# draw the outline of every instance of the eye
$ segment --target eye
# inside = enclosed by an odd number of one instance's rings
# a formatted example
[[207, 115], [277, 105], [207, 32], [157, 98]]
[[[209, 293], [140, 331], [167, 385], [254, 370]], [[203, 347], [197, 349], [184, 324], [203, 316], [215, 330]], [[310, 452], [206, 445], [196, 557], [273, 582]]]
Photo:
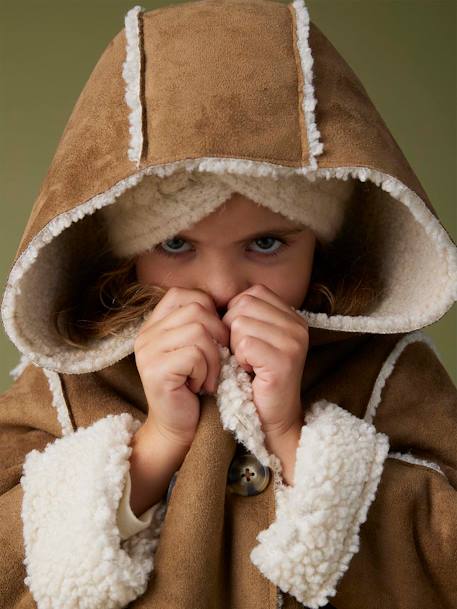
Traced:
[[[157, 251], [162, 254], [174, 257], [177, 254], [189, 251], [191, 250], [184, 250], [178, 249], [180, 244], [186, 243], [187, 242], [183, 239], [175, 237], [161, 242], [157, 247]], [[163, 248], [164, 244], [175, 244], [178, 243], [178, 247], [171, 246], [171, 252]]]
[[[250, 242], [260, 244], [260, 250], [250, 250], [257, 254], [266, 254], [264, 257], [278, 255], [278, 253], [288, 246], [288, 242], [274, 235], [265, 235], [252, 240]], [[176, 258], [193, 250], [191, 249], [180, 249], [182, 245], [187, 243], [186, 240], [179, 237], [175, 237], [163, 241], [155, 247], [155, 251], [162, 255]], [[267, 247], [264, 246], [266, 242]], [[272, 249], [273, 244], [275, 247]]]
[[[253, 240], [253, 243], [257, 243], [264, 244], [260, 246], [260, 251], [261, 253], [265, 253], [269, 255], [277, 255], [279, 251], [281, 251], [286, 244], [284, 240], [278, 238], [273, 235], [266, 235]], [[272, 250], [270, 248], [273, 246], [267, 244], [272, 242], [272, 241], [277, 243], [279, 246]], [[257, 254], [259, 251], [254, 250]]]

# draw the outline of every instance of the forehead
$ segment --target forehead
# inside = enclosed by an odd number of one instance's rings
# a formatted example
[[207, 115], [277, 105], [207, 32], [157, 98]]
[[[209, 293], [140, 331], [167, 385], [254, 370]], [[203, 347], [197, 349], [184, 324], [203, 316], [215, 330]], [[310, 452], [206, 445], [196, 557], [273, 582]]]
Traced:
[[254, 201], [238, 193], [233, 193], [231, 197], [210, 214], [185, 231], [180, 231], [180, 235], [194, 239], [203, 238], [219, 228], [223, 229], [223, 233], [217, 235], [225, 240], [230, 241], [256, 231], [278, 229], [306, 228], [301, 224], [290, 220], [281, 214], [275, 212], [261, 204]]

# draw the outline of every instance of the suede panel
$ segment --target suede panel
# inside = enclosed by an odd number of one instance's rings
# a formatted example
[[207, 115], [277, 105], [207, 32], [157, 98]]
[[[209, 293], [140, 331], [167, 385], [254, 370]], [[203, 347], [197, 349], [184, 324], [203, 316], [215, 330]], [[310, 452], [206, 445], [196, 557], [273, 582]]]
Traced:
[[[360, 544], [338, 584], [336, 593], [327, 608], [346, 609], [401, 607], [407, 609], [454, 609], [457, 590], [454, 567], [457, 556], [455, 525], [457, 518], [457, 462], [455, 454], [457, 391], [446, 371], [429, 346], [418, 341], [405, 347], [386, 383], [374, 420], [377, 430], [388, 434], [392, 451], [409, 452], [438, 464], [446, 476], [428, 467], [391, 458], [386, 459], [378, 491], [360, 530]], [[222, 427], [213, 396], [201, 396], [201, 415], [196, 437], [182, 465], [171, 497], [155, 558], [155, 565], [145, 593], [130, 604], [131, 608], [204, 609], [275, 609], [276, 587], [250, 564], [249, 554], [260, 531], [266, 529], [276, 516], [272, 482], [261, 494], [250, 497], [229, 496], [226, 486], [228, 469], [237, 446], [234, 436]], [[34, 448], [40, 450], [61, 434], [44, 371], [30, 364], [0, 400], [0, 427], [2, 431], [2, 484], [0, 538], [0, 579], [1, 601], [11, 608], [35, 607], [24, 581], [22, 526], [20, 515], [22, 492], [18, 481], [25, 455]], [[328, 399], [362, 418], [383, 363], [402, 335], [362, 335], [346, 341], [335, 341], [310, 347], [302, 381], [304, 410], [316, 399]], [[84, 427], [107, 415], [128, 412], [143, 421], [148, 409], [133, 356], [92, 374], [60, 375], [73, 420]], [[304, 606], [285, 592], [284, 609], [298, 609]]]
[[[316, 401], [323, 399], [333, 402], [360, 418], [364, 417], [371, 392], [382, 364], [397, 342], [403, 335], [398, 333], [389, 335], [377, 335], [376, 339], [367, 335], [363, 335], [337, 343], [329, 344], [311, 349], [307, 359], [302, 379], [302, 402], [305, 409], [309, 407]], [[354, 379], [356, 379], [357, 391], [354, 391]], [[311, 379], [316, 374], [317, 378]]]
[[433, 213], [437, 215], [424, 189], [377, 109], [371, 100], [363, 84], [347, 62], [315, 24], [310, 23], [309, 43], [314, 60], [313, 69], [313, 82], [317, 103], [315, 111], [316, 120], [324, 147], [323, 153], [317, 157], [318, 167], [327, 168], [353, 166], [362, 166], [372, 168], [397, 178], [416, 193]]
[[110, 414], [116, 415], [127, 412], [144, 423], [148, 411], [146, 399], [139, 375], [133, 358], [130, 356], [121, 360], [114, 365], [101, 370], [95, 373], [76, 375], [60, 374], [65, 397], [71, 408], [71, 414], [77, 427], [87, 427], [99, 419]]
[[[265, 0], [200, 0], [146, 12], [143, 16], [144, 46], [145, 153], [140, 167], [170, 163], [179, 160], [209, 156], [263, 161], [287, 167], [298, 167], [309, 163], [309, 152], [301, 105], [303, 77], [298, 61], [292, 9], [282, 3]], [[128, 156], [130, 111], [124, 99], [125, 85], [122, 75], [122, 65], [125, 58], [125, 37], [123, 29], [110, 42], [97, 63], [74, 108], [34, 205], [15, 257], [14, 263], [36, 234], [56, 216], [74, 208], [138, 171]], [[366, 166], [394, 176], [419, 195], [433, 214], [438, 217], [418, 179], [357, 76], [317, 26], [310, 21], [309, 44], [312, 52], [316, 123], [325, 151], [316, 158], [319, 168]], [[195, 27], [198, 34], [187, 32], [186, 26]], [[210, 35], [213, 46], [204, 43]], [[212, 10], [219, 5], [224, 14]]]
[[360, 531], [360, 549], [353, 557], [348, 569], [339, 582], [337, 592], [332, 601], [338, 609], [358, 609], [362, 606], [372, 609], [384, 609], [388, 607], [439, 609], [455, 609], [457, 596], [457, 581], [455, 575], [455, 564], [457, 557], [455, 538], [455, 523], [457, 516], [456, 487], [452, 488], [442, 475], [428, 468], [387, 458], [376, 497], [370, 508], [368, 520], [362, 524]]
[[274, 502], [271, 484], [263, 493], [252, 497], [234, 498], [228, 493], [226, 482], [229, 467], [235, 452], [236, 443], [232, 434], [222, 428], [218, 410], [212, 397], [204, 396], [201, 400], [201, 414], [198, 429], [191, 447], [181, 467], [170, 500], [155, 559], [155, 566], [146, 595], [135, 603], [138, 608], [168, 609], [182, 607], [197, 609], [204, 607], [219, 609], [276, 609], [276, 587], [264, 577], [250, 562], [248, 553], [255, 544], [256, 535], [270, 524]]
[[[424, 459], [433, 461], [436, 455], [439, 454], [443, 470], [453, 485], [457, 486], [457, 472], [452, 465], [456, 456], [457, 420], [457, 413], [454, 393], [455, 387], [447, 371], [438, 359], [431, 356], [429, 347], [420, 341], [407, 345], [403, 351], [385, 389], [385, 406], [377, 412], [374, 422], [378, 430], [392, 436], [391, 450], [403, 452], [409, 447], [418, 456]], [[411, 421], [416, 417], [422, 421], [427, 421], [427, 425], [412, 426]], [[407, 387], [403, 379], [416, 377], [418, 381]], [[422, 399], [432, 389], [434, 398], [430, 400]], [[441, 430], [447, 430], [444, 435]], [[401, 409], [397, 407], [401, 403]]]
[[[267, 0], [201, 0], [144, 13], [144, 153], [140, 168], [207, 156], [264, 161], [285, 167], [298, 167], [310, 163], [306, 129], [302, 108], [303, 82], [295, 30], [295, 14], [290, 6]], [[457, 502], [456, 416], [457, 391], [440, 362], [426, 345], [419, 343], [406, 347], [384, 389], [374, 425], [389, 436], [392, 451], [408, 452], [439, 464], [446, 477], [428, 467], [388, 458], [367, 521], [361, 526], [360, 547], [340, 581], [329, 606], [339, 609], [387, 609], [456, 609], [457, 588], [455, 579]], [[236, 449], [235, 437], [222, 427], [213, 398], [202, 397], [201, 418], [195, 440], [183, 464], [170, 501], [147, 591], [129, 607], [153, 609], [276, 609], [276, 588], [248, 560], [257, 535], [275, 519], [273, 485], [254, 497], [228, 496], [226, 485], [228, 469]], [[125, 87], [122, 75], [126, 39], [122, 29], [107, 46], [76, 103], [33, 208], [15, 258], [24, 252], [34, 236], [56, 216], [72, 209], [138, 171], [128, 157], [130, 112], [124, 99]], [[393, 176], [415, 191], [437, 217], [423, 188], [356, 75], [318, 28], [311, 22], [309, 43], [312, 50], [316, 121], [325, 150], [316, 159], [320, 168], [368, 166]], [[0, 600], [6, 607], [36, 607], [24, 582], [20, 475], [26, 454], [60, 437], [61, 431], [45, 374], [31, 364], [0, 399], [0, 513]], [[302, 379], [302, 401], [305, 412], [318, 399], [327, 399], [362, 419], [383, 362], [403, 334], [374, 335], [310, 329], [310, 347]], [[127, 412], [143, 423], [149, 409], [132, 354], [111, 366], [90, 374], [59, 375], [74, 427], [87, 427], [106, 415]], [[87, 247], [97, 238], [95, 217], [66, 229], [72, 260], [65, 259], [60, 289], [67, 289]], [[379, 243], [375, 229], [365, 219], [378, 210], [369, 208], [354, 217], [360, 225], [369, 226], [373, 250]], [[304, 606], [285, 593], [283, 609], [298, 609]]]
[[297, 69], [294, 56], [291, 20], [287, 5], [259, 0], [221, 2], [217, 0], [202, 0], [146, 13], [144, 19], [146, 70], [145, 87], [147, 104], [148, 164], [166, 163], [176, 159], [206, 157], [227, 157], [268, 161], [287, 165], [301, 158], [301, 139], [299, 119]]
[[228, 563], [226, 572], [230, 581], [234, 584], [227, 587], [227, 594], [231, 596], [227, 600], [227, 608], [232, 609], [246, 609], [267, 608], [276, 609], [277, 601], [277, 588], [256, 569], [250, 560], [250, 552], [257, 544], [256, 537], [259, 532], [267, 528], [274, 521], [275, 515], [273, 484], [272, 475], [267, 487], [261, 494], [247, 497], [235, 494], [228, 491], [227, 496], [226, 554]]

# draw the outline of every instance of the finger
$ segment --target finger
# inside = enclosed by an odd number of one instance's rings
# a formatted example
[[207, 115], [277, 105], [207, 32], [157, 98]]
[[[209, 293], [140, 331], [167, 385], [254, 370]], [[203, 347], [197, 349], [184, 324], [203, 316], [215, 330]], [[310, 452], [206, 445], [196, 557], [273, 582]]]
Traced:
[[256, 284], [245, 291], [237, 295], [229, 301], [227, 309], [230, 310], [239, 303], [248, 298], [252, 297], [269, 303], [278, 309], [283, 311], [285, 315], [306, 328], [308, 328], [308, 323], [302, 316], [298, 314], [295, 308], [282, 300], [278, 295], [269, 288], [261, 284]]
[[[233, 354], [237, 348], [239, 344], [245, 336], [251, 336], [263, 341], [278, 350], [283, 354], [290, 353], [294, 353], [300, 347], [306, 348], [308, 343], [308, 336], [306, 331], [301, 330], [302, 333], [300, 337], [295, 329], [294, 332], [285, 332], [281, 326], [272, 324], [269, 317], [266, 321], [251, 317], [239, 315], [231, 324], [230, 345]], [[255, 363], [249, 362], [253, 365]]]
[[[194, 345], [187, 345], [174, 351], [167, 352], [163, 361], [165, 367], [173, 371], [168, 374], [168, 381], [172, 388], [179, 387], [186, 383], [192, 392], [197, 393], [201, 388], [207, 376], [208, 371], [206, 358], [198, 346]], [[167, 375], [163, 378], [167, 379]]]
[[221, 364], [219, 350], [207, 329], [197, 322], [192, 322], [179, 327], [172, 328], [166, 331], [161, 338], [160, 348], [162, 352], [166, 353], [191, 345], [197, 345], [203, 354], [206, 360], [207, 370], [207, 374], [204, 380], [207, 391], [212, 392], [220, 373]]
[[281, 328], [288, 334], [297, 334], [297, 328], [308, 327], [303, 324], [297, 324], [297, 320], [290, 310], [286, 311], [282, 308], [278, 308], [276, 305], [248, 294], [236, 302], [233, 306], [222, 318], [223, 323], [232, 329], [232, 322], [240, 316], [251, 317], [258, 320], [268, 322]]
[[234, 351], [235, 357], [241, 367], [246, 368], [253, 367], [256, 371], [256, 375], [261, 377], [263, 371], [274, 371], [280, 376], [277, 363], [281, 356], [276, 348], [262, 339], [251, 335], [245, 335], [245, 340], [238, 344]]
[[140, 331], [140, 335], [137, 340], [138, 346], [149, 339], [150, 335], [189, 323], [196, 322], [203, 324], [211, 336], [221, 345], [228, 346], [229, 340], [229, 329], [216, 314], [209, 310], [199, 301], [190, 301], [177, 308], [171, 309], [166, 316], [153, 323], [149, 318], [148, 321]]
[[227, 307], [230, 308], [238, 302], [244, 294], [245, 295], [252, 296], [269, 303], [279, 309], [284, 311], [286, 313], [291, 314], [293, 308], [289, 305], [272, 290], [263, 284], [257, 284], [240, 293], [230, 300]]
[[152, 324], [164, 318], [172, 311], [192, 302], [199, 302], [203, 307], [212, 312], [217, 316], [217, 312], [215, 304], [212, 298], [207, 293], [202, 290], [185, 288], [174, 286], [168, 289], [166, 293], [159, 302], [147, 315], [145, 325]]

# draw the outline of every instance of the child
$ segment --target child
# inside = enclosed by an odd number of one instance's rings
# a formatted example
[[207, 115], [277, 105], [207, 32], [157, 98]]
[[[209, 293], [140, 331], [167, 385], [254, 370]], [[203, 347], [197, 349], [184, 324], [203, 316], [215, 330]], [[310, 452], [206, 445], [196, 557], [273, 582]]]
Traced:
[[430, 339], [420, 330], [441, 318], [457, 299], [457, 250], [422, 187], [356, 75], [313, 23], [302, 0], [286, 4], [270, 0], [199, 0], [148, 11], [134, 7], [96, 65], [72, 113], [27, 224], [3, 294], [2, 317], [7, 334], [23, 355], [10, 389], [1, 396], [1, 606], [17, 608], [275, 609], [304, 607], [433, 609], [457, 607], [457, 584], [454, 567], [457, 551], [457, 392]]

